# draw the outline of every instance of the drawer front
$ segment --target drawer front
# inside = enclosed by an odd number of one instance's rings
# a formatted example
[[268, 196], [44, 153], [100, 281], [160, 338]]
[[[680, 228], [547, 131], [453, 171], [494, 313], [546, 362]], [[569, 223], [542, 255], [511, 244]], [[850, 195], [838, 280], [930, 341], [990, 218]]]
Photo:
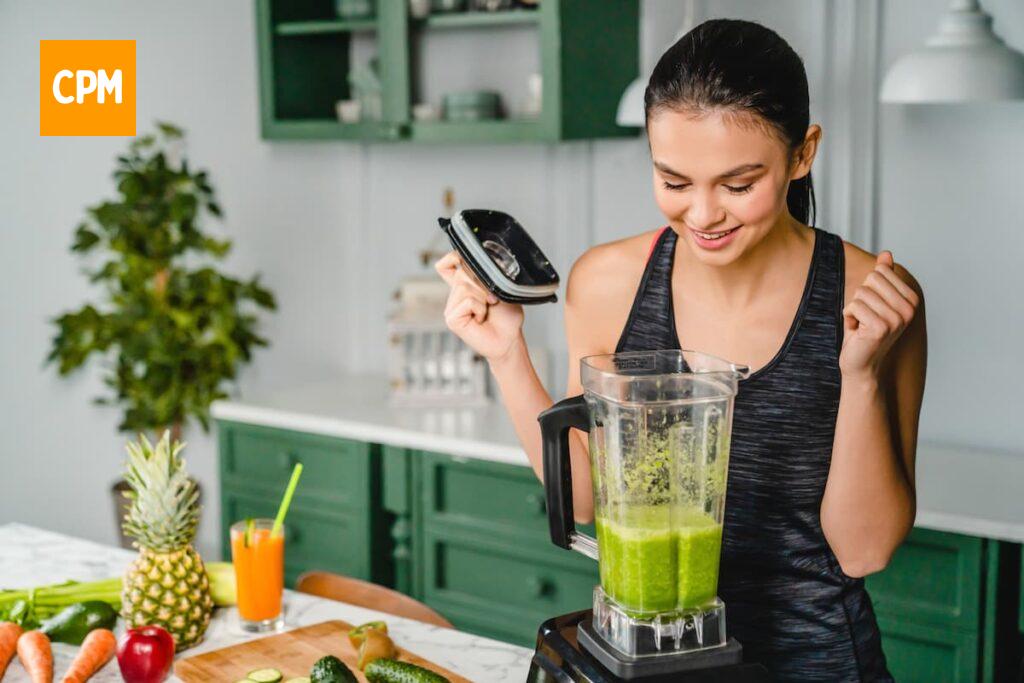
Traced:
[[369, 492], [373, 475], [370, 445], [347, 440], [249, 425], [221, 423], [220, 451], [222, 481], [229, 485], [283, 493], [295, 464], [303, 463], [303, 476], [294, 496], [297, 502], [329, 501], [342, 503], [363, 509], [369, 506]]
[[[291, 587], [300, 573], [310, 570], [325, 570], [363, 579], [370, 579], [371, 563], [369, 553], [371, 542], [366, 516], [312, 510], [293, 503], [286, 520], [285, 555], [287, 584]], [[274, 518], [278, 501], [244, 494], [225, 492], [222, 499], [224, 558], [230, 558], [229, 528], [231, 523], [250, 517]]]
[[895, 618], [879, 617], [878, 621], [882, 635], [882, 644], [890, 672], [896, 681], [911, 683], [928, 683], [933, 682], [966, 683], [978, 681], [979, 640], [977, 635], [953, 629], [922, 625]]
[[497, 624], [506, 622], [530, 625], [533, 635], [542, 620], [553, 615], [586, 608], [591, 604], [593, 587], [598, 583], [597, 563], [586, 564], [580, 569], [572, 569], [550, 561], [550, 555], [527, 546], [517, 547], [495, 538], [477, 534], [437, 534], [426, 530], [423, 535], [423, 574], [424, 597], [427, 602], [459, 606], [468, 616], [475, 614]]
[[982, 584], [983, 540], [978, 538], [915, 528], [895, 554], [886, 570], [865, 579], [877, 614], [918, 622], [978, 631]]
[[548, 527], [544, 491], [532, 470], [527, 467], [471, 460], [461, 460], [439, 454], [419, 452], [423, 476], [424, 517], [426, 522], [440, 521], [466, 525], [493, 532], [518, 534], [535, 538], [548, 537]]

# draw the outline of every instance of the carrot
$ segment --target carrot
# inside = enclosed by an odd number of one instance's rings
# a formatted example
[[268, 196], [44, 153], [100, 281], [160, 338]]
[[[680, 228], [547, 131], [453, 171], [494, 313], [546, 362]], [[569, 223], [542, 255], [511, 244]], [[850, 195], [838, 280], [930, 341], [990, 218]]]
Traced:
[[40, 631], [32, 630], [22, 634], [17, 641], [17, 654], [23, 666], [30, 676], [32, 683], [52, 683], [53, 673], [53, 660], [50, 642], [48, 637]]
[[110, 661], [116, 652], [117, 642], [113, 633], [106, 629], [95, 629], [88, 634], [82, 644], [80, 650], [62, 679], [62, 683], [83, 683]]
[[16, 645], [19, 637], [23, 632], [20, 626], [11, 622], [0, 622], [0, 679], [2, 679], [5, 671], [16, 650]]

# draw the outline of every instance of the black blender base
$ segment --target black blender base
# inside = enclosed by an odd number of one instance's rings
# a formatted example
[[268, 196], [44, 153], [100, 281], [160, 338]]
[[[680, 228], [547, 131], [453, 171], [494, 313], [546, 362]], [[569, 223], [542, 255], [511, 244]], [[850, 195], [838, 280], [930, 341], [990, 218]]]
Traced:
[[[587, 634], [592, 613], [589, 609], [552, 618], [544, 622], [538, 630], [537, 644], [527, 679], [528, 683], [616, 683], [622, 681], [641, 681], [645, 683], [760, 683], [773, 680], [761, 664], [740, 664], [742, 649], [736, 641], [731, 638], [728, 644], [717, 649], [722, 660], [729, 659], [732, 663], [695, 659], [705, 653], [689, 653], [679, 658], [691, 658], [685, 666], [677, 661], [676, 665], [659, 672], [652, 670], [641, 671], [635, 667], [608, 666], [581, 645], [584, 641], [595, 638], [591, 629]], [[691, 668], [690, 664], [703, 666], [705, 668]], [[593, 651], [602, 649], [591, 644]]]
[[594, 631], [591, 618], [586, 618], [577, 626], [577, 638], [581, 649], [594, 658], [613, 674], [625, 680], [646, 679], [662, 676], [677, 675], [695, 671], [738, 664], [742, 664], [742, 646], [733, 638], [729, 638], [724, 646], [682, 653], [659, 656], [633, 657], [619, 653], [612, 653], [601, 637]]

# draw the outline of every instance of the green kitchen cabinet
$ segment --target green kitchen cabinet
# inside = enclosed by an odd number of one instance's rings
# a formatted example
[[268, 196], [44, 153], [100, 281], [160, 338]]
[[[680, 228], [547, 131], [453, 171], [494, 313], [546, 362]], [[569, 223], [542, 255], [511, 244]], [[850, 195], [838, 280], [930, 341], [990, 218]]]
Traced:
[[581, 555], [556, 547], [550, 541], [543, 490], [531, 468], [416, 451], [409, 454], [414, 465], [414, 496], [416, 515], [418, 570], [414, 581], [417, 596], [452, 620], [457, 627], [526, 646], [533, 645], [539, 624], [549, 617], [588, 607], [592, 601], [592, 592], [599, 579], [597, 564]]
[[888, 667], [895, 680], [901, 682], [924, 682], [964, 683], [978, 680], [978, 661], [979, 639], [978, 634], [918, 622], [907, 616], [900, 618], [890, 618], [879, 615], [878, 620]]
[[274, 517], [294, 465], [301, 461], [304, 471], [286, 521], [286, 582], [291, 586], [299, 574], [310, 569], [321, 569], [369, 580], [387, 579], [389, 569], [380, 551], [386, 544], [381, 512], [380, 487], [381, 468], [379, 447], [365, 443], [266, 427], [221, 421], [218, 426], [221, 491], [222, 545], [224, 557], [230, 558], [229, 528], [232, 523], [250, 517]]
[[[422, 20], [410, 17], [406, 0], [380, 0], [374, 19], [342, 20], [335, 15], [334, 0], [255, 0], [262, 136], [267, 139], [327, 139], [376, 141], [455, 142], [542, 142], [637, 135], [637, 129], [615, 125], [616, 110], [623, 91], [639, 74], [639, 0], [544, 0], [536, 10], [521, 9], [493, 12], [471, 11], [430, 15]], [[517, 28], [539, 48], [539, 68], [542, 79], [542, 107], [538, 117], [466, 121], [413, 121], [410, 105], [420, 88], [416, 78], [429, 78], [431, 71], [452, 65], [425, 65], [421, 54], [423, 42], [433, 34]], [[380, 121], [351, 124], [340, 123], [335, 114], [335, 101], [353, 98], [348, 82], [352, 46], [357, 40], [372, 43], [379, 61], [382, 90], [382, 116]], [[502, 54], [484, 54], [479, 59], [502, 59]], [[489, 84], [500, 91], [503, 83]]]
[[895, 554], [885, 570], [866, 579], [882, 635], [882, 646], [896, 681], [916, 681], [987, 682], [1007, 680], [1016, 667], [1021, 647], [1012, 627], [1017, 606], [1011, 597], [1017, 579], [1019, 546], [966, 535], [915, 528]]

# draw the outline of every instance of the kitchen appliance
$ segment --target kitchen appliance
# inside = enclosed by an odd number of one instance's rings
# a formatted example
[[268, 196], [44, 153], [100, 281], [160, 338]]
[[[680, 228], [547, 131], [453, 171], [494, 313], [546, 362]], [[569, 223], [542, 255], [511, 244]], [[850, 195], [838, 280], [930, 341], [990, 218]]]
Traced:
[[547, 258], [522, 226], [511, 216], [504, 212], [484, 209], [467, 209], [455, 212], [451, 218], [439, 218], [439, 225], [448, 235], [453, 247], [480, 282], [498, 298], [509, 303], [532, 304], [558, 301], [556, 294], [559, 284], [559, 276]]
[[[590, 356], [580, 361], [584, 395], [563, 400], [541, 414], [544, 476], [551, 537], [554, 543], [599, 561], [600, 584], [594, 588], [592, 609], [554, 618], [541, 625], [530, 681], [695, 680], [755, 681], [767, 675], [760, 666], [742, 664], [742, 645], [727, 636], [725, 607], [717, 591], [733, 407], [739, 379], [748, 375], [747, 368], [700, 352], [671, 350]], [[569, 440], [570, 428], [588, 432], [597, 539], [575, 530]]]

